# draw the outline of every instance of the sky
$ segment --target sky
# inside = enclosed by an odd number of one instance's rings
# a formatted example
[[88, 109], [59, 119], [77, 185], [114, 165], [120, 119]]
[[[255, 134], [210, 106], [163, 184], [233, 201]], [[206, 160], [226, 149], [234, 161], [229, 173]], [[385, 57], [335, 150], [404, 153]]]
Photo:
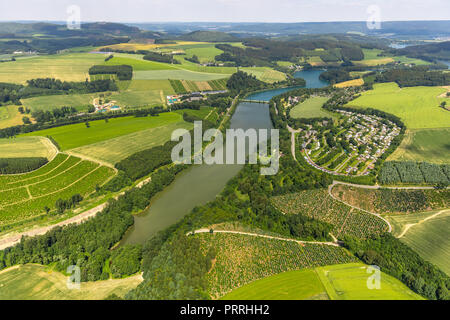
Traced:
[[65, 21], [71, 16], [67, 9], [74, 5], [79, 8], [81, 21], [138, 22], [302, 22], [325, 21], [367, 21], [371, 15], [379, 13], [380, 21], [427, 20], [450, 20], [450, 0], [445, 0], [0, 0], [0, 21], [25, 20], [54, 21]]

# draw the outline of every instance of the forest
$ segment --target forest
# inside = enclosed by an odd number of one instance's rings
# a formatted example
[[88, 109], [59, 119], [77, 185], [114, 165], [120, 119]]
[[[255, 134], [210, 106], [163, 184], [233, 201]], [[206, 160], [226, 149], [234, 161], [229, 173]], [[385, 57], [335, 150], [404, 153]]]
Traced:
[[424, 86], [445, 86], [450, 85], [450, 73], [446, 73], [441, 71], [431, 71], [429, 67], [423, 66], [418, 66], [410, 68], [398, 68], [390, 69], [376, 76], [376, 82], [395, 82], [401, 87]]
[[0, 158], [0, 174], [17, 174], [29, 172], [37, 169], [48, 163], [48, 159], [41, 157], [30, 157], [28, 158]]
[[116, 75], [119, 80], [131, 80], [133, 76], [133, 70], [132, 66], [126, 65], [115, 65], [111, 66], [107, 65], [94, 65], [96, 66], [92, 66], [89, 70], [89, 74], [91, 75], [104, 74], [112, 75], [110, 74]]

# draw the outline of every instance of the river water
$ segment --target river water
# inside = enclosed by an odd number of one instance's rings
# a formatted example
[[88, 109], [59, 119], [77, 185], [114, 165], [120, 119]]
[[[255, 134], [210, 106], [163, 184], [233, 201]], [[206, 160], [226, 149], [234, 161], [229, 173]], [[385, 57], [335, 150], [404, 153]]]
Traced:
[[[154, 235], [179, 221], [195, 207], [203, 205], [212, 200], [221, 192], [229, 180], [235, 176], [241, 169], [243, 165], [204, 165], [195, 165], [179, 174], [173, 183], [153, 198], [149, 208], [134, 218], [135, 222], [122, 240], [122, 244], [132, 244], [143, 243]], [[230, 128], [255, 129], [271, 129], [272, 125], [269, 112], [269, 106], [265, 104], [245, 102], [238, 105], [230, 123]], [[329, 84], [318, 79], [322, 71], [318, 70], [299, 71], [296, 75], [307, 79], [306, 87], [311, 88], [323, 87]], [[294, 88], [284, 88], [261, 92], [251, 95], [246, 99], [267, 101], [275, 96]]]

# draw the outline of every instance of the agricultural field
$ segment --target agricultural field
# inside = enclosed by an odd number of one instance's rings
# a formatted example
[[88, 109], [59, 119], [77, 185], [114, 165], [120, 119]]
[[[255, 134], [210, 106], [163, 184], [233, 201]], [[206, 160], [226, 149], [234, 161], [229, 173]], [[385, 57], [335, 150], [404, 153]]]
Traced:
[[272, 202], [280, 211], [286, 214], [299, 214], [334, 225], [332, 232], [335, 237], [340, 238], [345, 235], [349, 235], [361, 238], [366, 238], [375, 235], [380, 235], [388, 230], [388, 226], [385, 221], [373, 215], [352, 208], [330, 197], [327, 189], [320, 189], [316, 190], [308, 190], [296, 193], [273, 197]]
[[450, 190], [436, 190], [432, 189], [426, 190], [412, 190], [390, 189], [371, 189], [359, 188], [343, 185], [336, 185], [332, 190], [333, 195], [346, 203], [365, 210], [381, 214], [386, 213], [393, 214], [391, 213], [405, 214], [449, 208], [450, 204]]
[[392, 57], [380, 56], [377, 55], [382, 53], [382, 50], [376, 49], [363, 49], [364, 57], [365, 58], [361, 61], [353, 61], [354, 64], [358, 65], [371, 66], [375, 66], [382, 65], [394, 62], [395, 61]]
[[110, 119], [107, 123], [103, 120], [98, 120], [89, 122], [90, 126], [88, 129], [84, 122], [75, 124], [38, 131], [22, 135], [23, 136], [51, 136], [57, 141], [63, 151], [115, 138], [139, 131], [163, 126], [182, 121], [182, 116], [178, 114], [170, 112], [171, 113], [163, 113], [158, 116], [152, 117], [123, 117]]
[[347, 104], [351, 107], [374, 108], [399, 116], [409, 129], [445, 128], [449, 126], [450, 120], [450, 113], [439, 106], [443, 101], [450, 103], [450, 98], [440, 98], [441, 95], [446, 92], [446, 89], [439, 87], [415, 87], [399, 88], [396, 83], [385, 83], [381, 84], [375, 84], [373, 90], [363, 92], [360, 97]]
[[79, 111], [87, 111], [89, 105], [92, 105], [94, 98], [98, 97], [98, 93], [96, 94], [90, 93], [92, 94], [82, 94], [60, 95], [41, 96], [37, 97], [22, 99], [21, 102], [24, 106], [32, 111], [41, 110], [46, 111], [50, 111], [56, 108], [69, 107], [73, 107]]
[[107, 65], [129, 65], [133, 67], [133, 71], [145, 71], [168, 70], [172, 70], [176, 68], [173, 65], [169, 64], [152, 61], [142, 60], [143, 55], [119, 54], [115, 53], [113, 58], [102, 64]]
[[358, 79], [356, 79], [343, 82], [335, 84], [334, 87], [339, 88], [345, 88], [349, 87], [360, 86], [364, 85], [364, 80], [360, 78]]
[[54, 158], [57, 152], [56, 148], [47, 138], [39, 137], [22, 137], [20, 138], [4, 139], [0, 139], [0, 157], [5, 158], [15, 158], [38, 157], [42, 157], [46, 158], [50, 160]]
[[441, 210], [443, 211], [424, 213], [418, 213], [405, 216], [390, 216], [389, 219], [394, 226], [395, 235], [403, 242], [409, 246], [421, 256], [437, 266], [448, 275], [450, 275], [450, 239], [448, 236], [448, 232], [450, 225], [450, 210]]
[[439, 184], [446, 185], [450, 185], [450, 164], [442, 165], [435, 164], [424, 162], [419, 163], [411, 161], [404, 162], [384, 162], [379, 175], [379, 179], [382, 184], [393, 185], [402, 183], [409, 184], [430, 184], [435, 185]]
[[259, 280], [237, 289], [224, 296], [221, 300], [329, 300], [400, 300], [424, 299], [413, 292], [398, 280], [384, 273], [381, 273], [381, 288], [372, 290], [367, 288], [367, 279], [369, 275], [367, 272], [367, 266], [360, 263], [352, 263], [348, 264], [342, 264], [295, 271], [290, 271]]
[[318, 275], [326, 289], [327, 293], [332, 300], [425, 300], [421, 296], [415, 293], [398, 280], [391, 276], [381, 272], [380, 285], [380, 289], [368, 289], [367, 284], [368, 278], [372, 273], [368, 273], [367, 266], [361, 263], [352, 263], [330, 266], [320, 267], [316, 268]]
[[240, 70], [252, 75], [253, 75], [258, 79], [264, 82], [271, 83], [273, 83], [286, 80], [286, 75], [283, 73], [273, 69], [266, 67], [251, 67], [247, 68], [240, 68]]
[[329, 97], [322, 97], [318, 96], [316, 97], [312, 97], [304, 102], [297, 105], [290, 110], [290, 116], [297, 119], [304, 118], [321, 118], [319, 117], [335, 118], [336, 116], [325, 110], [321, 107], [328, 101]]
[[12, 105], [8, 105], [6, 106], [0, 106], [0, 129], [23, 124], [23, 120], [22, 120], [24, 115], [19, 113], [18, 110], [18, 106]]
[[67, 281], [68, 277], [47, 267], [39, 265], [22, 265], [0, 271], [0, 300], [102, 300], [112, 294], [122, 297], [130, 290], [138, 286], [142, 281], [142, 276], [138, 275], [122, 279], [111, 279], [102, 281], [90, 282], [83, 282], [78, 290], [72, 290], [67, 288]]
[[[176, 41], [176, 43], [166, 44], [152, 44], [132, 42], [126, 43], [122, 43], [113, 45], [109, 45], [104, 48], [110, 48], [114, 50], [134, 51], [143, 50], [149, 50], [151, 51], [156, 50], [162, 48], [168, 48], [187, 45], [207, 44], [209, 43], [203, 42], [180, 41]], [[99, 48], [99, 50], [101, 49], [103, 48]]]
[[217, 254], [212, 268], [207, 277], [209, 294], [215, 299], [219, 298], [239, 287], [260, 279], [283, 272], [333, 264], [355, 262], [356, 258], [342, 248], [333, 246], [318, 244], [309, 244], [301, 245], [295, 242], [257, 237], [247, 235], [219, 233], [215, 234], [197, 234], [202, 243], [202, 250], [207, 252], [211, 246], [215, 249]]
[[182, 94], [190, 92], [216, 91], [227, 90], [226, 86], [227, 80], [225, 77], [224, 79], [205, 81], [201, 81], [179, 80], [170, 80], [170, 83], [177, 94]]
[[229, 74], [213, 73], [206, 73], [197, 71], [193, 71], [182, 69], [174, 69], [172, 70], [167, 70], [145, 71], [138, 71], [134, 72], [133, 79], [140, 80], [166, 80], [170, 79], [179, 80], [201, 81], [205, 81], [216, 80], [221, 79], [229, 77]]
[[41, 168], [30, 173], [17, 175], [0, 175], [0, 227], [5, 225], [21, 223], [25, 221], [45, 214], [45, 207], [49, 208], [51, 212], [55, 212], [55, 203], [58, 199], [69, 200], [73, 195], [78, 194], [83, 196], [87, 196], [95, 190], [96, 185], [102, 185], [114, 175], [114, 170], [96, 163], [63, 154], [58, 154], [54, 160]]
[[172, 123], [163, 126], [139, 131], [118, 137], [79, 147], [69, 151], [70, 154], [94, 158], [103, 161], [112, 165], [122, 160], [135, 153], [161, 145], [170, 140], [172, 132], [177, 129], [185, 129], [189, 130], [193, 128], [192, 124], [182, 121], [178, 122]]
[[11, 82], [23, 84], [28, 80], [38, 78], [47, 78], [51, 77], [65, 81], [85, 81], [89, 76], [88, 71], [90, 67], [96, 64], [104, 63], [105, 55], [100, 54], [78, 53], [70, 53], [68, 54], [63, 54], [44, 56], [22, 59], [12, 62], [0, 63], [0, 82]]
[[194, 55], [196, 55], [201, 63], [214, 62], [215, 60], [215, 56], [222, 54], [223, 52], [222, 50], [215, 48], [215, 44], [209, 44], [211, 45], [200, 46], [200, 45], [189, 48], [184, 47], [184, 51], [185, 51], [187, 57], [191, 58]]
[[387, 159], [391, 161], [422, 161], [439, 164], [450, 163], [449, 154], [450, 156], [450, 145], [449, 141], [450, 133], [450, 128], [444, 128], [440, 129], [420, 130], [408, 130], [401, 144], [393, 154]]

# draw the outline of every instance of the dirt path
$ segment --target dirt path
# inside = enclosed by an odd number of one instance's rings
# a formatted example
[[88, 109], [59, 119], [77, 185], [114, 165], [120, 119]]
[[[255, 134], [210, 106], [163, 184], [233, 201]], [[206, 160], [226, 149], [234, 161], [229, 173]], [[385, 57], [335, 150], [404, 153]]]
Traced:
[[417, 225], [419, 225], [427, 221], [435, 218], [440, 215], [444, 213], [450, 212], [450, 210], [446, 209], [444, 210], [442, 210], [416, 223], [410, 224], [406, 224], [402, 232], [397, 238], [402, 238], [409, 230], [411, 228]]
[[[264, 235], [253, 233], [244, 232], [238, 231], [215, 230], [214, 230], [213, 234], [214, 233], [215, 233], [237, 234], [263, 238], [272, 239], [290, 242], [295, 242], [301, 245], [308, 244], [318, 244], [339, 247], [339, 244], [331, 242], [322, 242], [308, 241], [304, 241], [272, 236]], [[195, 231], [194, 230], [194, 234], [203, 233], [210, 233], [210, 229], [199, 229]], [[186, 235], [188, 235], [192, 234], [191, 232]]]
[[295, 134], [301, 132], [301, 129], [295, 130], [289, 126], [287, 126], [288, 131], [291, 133], [291, 152], [294, 159], [295, 160], [297, 161], [295, 151], [296, 144], [295, 141]]
[[[335, 181], [330, 185], [328, 189], [328, 193], [331, 198], [348, 206], [354, 209], [373, 215], [382, 220], [388, 225], [388, 232], [391, 233], [393, 228], [392, 227], [392, 226], [388, 220], [384, 218], [379, 214], [362, 209], [347, 203], [339, 199], [333, 195], [332, 190], [335, 185], [339, 184], [343, 184], [348, 185], [347, 183], [343, 183]], [[352, 185], [355, 186], [360, 186], [358, 185]]]
[[44, 234], [56, 227], [66, 226], [70, 224], [79, 224], [87, 220], [103, 210], [106, 207], [107, 203], [104, 203], [81, 214], [61, 222], [53, 225], [38, 228], [28, 231], [17, 234], [0, 240], [0, 250], [13, 246], [18, 243], [19, 243], [22, 237], [31, 237]]

